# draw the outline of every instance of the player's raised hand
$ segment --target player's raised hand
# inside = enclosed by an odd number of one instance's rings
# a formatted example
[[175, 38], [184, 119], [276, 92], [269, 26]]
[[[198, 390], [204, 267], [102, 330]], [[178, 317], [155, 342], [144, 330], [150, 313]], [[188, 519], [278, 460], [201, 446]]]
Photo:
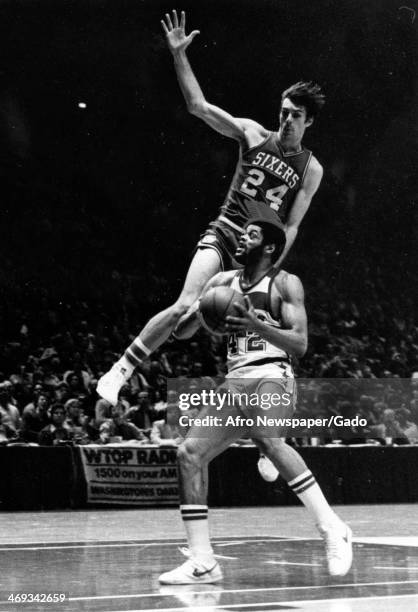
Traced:
[[181, 51], [185, 51], [196, 35], [200, 33], [198, 30], [194, 30], [188, 35], [186, 35], [185, 30], [186, 19], [184, 10], [181, 12], [180, 23], [179, 22], [176, 10], [172, 10], [172, 17], [167, 12], [165, 16], [165, 20], [161, 20], [162, 27], [166, 35], [167, 44], [173, 56]]

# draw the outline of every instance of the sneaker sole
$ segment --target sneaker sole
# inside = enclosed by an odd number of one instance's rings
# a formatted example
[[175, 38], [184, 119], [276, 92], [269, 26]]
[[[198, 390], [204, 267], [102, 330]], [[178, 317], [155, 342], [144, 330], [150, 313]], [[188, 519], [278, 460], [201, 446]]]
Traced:
[[177, 581], [177, 580], [164, 579], [160, 578], [158, 580], [160, 584], [170, 585], [199, 584], [214, 584], [219, 582], [223, 580], [223, 575], [215, 578], [209, 578], [211, 577], [199, 579], [185, 579]]
[[113, 397], [110, 399], [107, 393], [98, 385], [96, 389], [97, 394], [103, 399], [111, 404], [111, 405], [116, 406], [118, 399], [115, 400]]

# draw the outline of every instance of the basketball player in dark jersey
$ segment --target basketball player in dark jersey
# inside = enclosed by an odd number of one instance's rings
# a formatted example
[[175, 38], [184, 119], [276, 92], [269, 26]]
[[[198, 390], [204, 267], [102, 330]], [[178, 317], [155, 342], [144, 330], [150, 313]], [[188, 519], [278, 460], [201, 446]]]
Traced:
[[180, 24], [175, 10], [171, 19], [168, 14], [162, 23], [168, 46], [173, 56], [176, 73], [189, 111], [220, 133], [238, 141], [240, 147], [238, 165], [228, 193], [219, 215], [199, 241], [188, 271], [183, 289], [178, 299], [174, 304], [151, 319], [123, 355], [99, 381], [97, 389], [98, 393], [112, 404], [116, 404], [120, 388], [130, 377], [137, 366], [166, 340], [175, 328], [180, 318], [184, 315], [200, 294], [207, 281], [220, 270], [226, 270], [236, 266], [234, 256], [245, 222], [254, 215], [259, 207], [270, 207], [285, 225], [286, 243], [280, 262], [284, 258], [295, 240], [299, 226], [321, 181], [323, 171], [318, 161], [301, 145], [304, 133], [324, 103], [324, 97], [317, 85], [299, 82], [282, 93], [278, 132], [271, 132], [253, 120], [234, 117], [225, 111], [207, 102], [194, 75], [186, 55], [186, 50], [198, 32], [185, 33], [185, 15], [182, 11]]
[[[307, 319], [304, 304], [304, 292], [299, 278], [273, 266], [285, 244], [285, 235], [279, 221], [264, 213], [260, 216], [249, 220], [240, 241], [236, 256], [244, 265], [244, 269], [219, 273], [206, 284], [203, 294], [212, 287], [226, 285], [245, 295], [247, 307], [236, 304], [239, 315], [227, 317], [230, 334], [228, 342], [228, 373], [224, 382], [218, 390], [240, 398], [237, 403], [222, 403], [221, 411], [217, 405], [203, 406], [199, 414], [200, 423], [206, 418], [211, 425], [203, 428], [199, 423], [192, 423], [185, 440], [178, 449], [181, 510], [189, 546], [188, 560], [179, 567], [160, 576], [160, 582], [166, 584], [185, 584], [214, 583], [222, 580], [222, 572], [214, 556], [209, 537], [205, 476], [208, 463], [237, 439], [248, 433], [276, 466], [313, 518], [325, 543], [328, 570], [331, 576], [343, 576], [349, 571], [352, 562], [351, 531], [331, 509], [314, 477], [299, 454], [282, 439], [286, 430], [282, 426], [259, 422], [258, 417], [269, 417], [271, 423], [280, 418], [286, 419], [292, 416], [295, 398], [294, 382], [290, 359], [292, 355], [303, 356], [307, 347]], [[178, 334], [186, 338], [194, 334], [200, 323], [197, 301], [179, 323]], [[269, 398], [285, 398], [284, 392], [292, 398], [292, 402], [272, 402], [266, 406]], [[254, 398], [258, 400], [243, 405], [242, 398]]]

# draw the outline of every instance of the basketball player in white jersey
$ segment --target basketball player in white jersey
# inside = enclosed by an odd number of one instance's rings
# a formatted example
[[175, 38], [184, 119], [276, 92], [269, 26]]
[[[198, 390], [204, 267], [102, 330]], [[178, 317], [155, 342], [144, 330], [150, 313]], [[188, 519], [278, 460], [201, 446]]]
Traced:
[[[294, 394], [294, 383], [291, 362], [292, 356], [303, 356], [307, 347], [307, 322], [302, 284], [299, 278], [273, 266], [285, 245], [285, 234], [279, 221], [264, 211], [263, 215], [248, 222], [236, 253], [237, 260], [245, 264], [244, 269], [217, 274], [205, 287], [203, 294], [212, 287], [226, 285], [245, 295], [247, 308], [236, 304], [239, 316], [228, 316], [228, 372], [225, 382], [220, 389], [250, 397], [255, 393], [259, 397], [274, 397]], [[178, 449], [180, 480], [181, 515], [185, 526], [190, 552], [188, 560], [177, 568], [161, 575], [159, 581], [164, 584], [214, 583], [222, 580], [222, 571], [215, 559], [209, 538], [205, 475], [207, 464], [237, 439], [248, 434], [271, 460], [313, 518], [325, 543], [329, 573], [333, 576], [344, 576], [349, 570], [352, 562], [351, 531], [331, 509], [314, 477], [299, 454], [281, 439], [287, 433], [279, 426], [268, 426], [256, 422], [258, 414], [274, 418], [289, 418], [293, 412], [293, 403], [276, 405], [267, 410], [261, 406], [229, 405], [223, 419], [252, 418], [255, 425], [249, 426], [240, 420], [238, 426], [215, 426], [202, 428], [192, 424], [184, 442]], [[179, 324], [177, 334], [183, 338], [190, 337], [198, 329], [200, 322], [197, 302]], [[219, 417], [222, 413], [217, 406], [202, 407], [199, 417]]]
[[237, 267], [234, 257], [240, 236], [248, 219], [254, 215], [259, 207], [270, 208], [285, 225], [286, 244], [281, 257], [282, 261], [295, 240], [299, 226], [321, 181], [323, 170], [316, 158], [301, 144], [304, 134], [324, 104], [324, 96], [317, 84], [300, 82], [288, 88], [282, 95], [278, 131], [270, 131], [255, 121], [234, 117], [220, 108], [207, 102], [187, 58], [186, 50], [198, 32], [194, 31], [187, 36], [185, 30], [185, 15], [183, 11], [180, 21], [175, 10], [170, 18], [168, 14], [162, 23], [168, 46], [173, 56], [176, 74], [189, 111], [218, 132], [237, 141], [239, 145], [239, 157], [237, 167], [229, 190], [218, 216], [210, 225], [199, 241], [187, 274], [184, 286], [178, 300], [172, 305], [152, 318], [122, 356], [98, 382], [97, 391], [101, 396], [112, 404], [117, 404], [119, 390], [131, 376], [137, 366], [167, 340], [181, 318], [198, 297], [206, 283], [217, 272]]

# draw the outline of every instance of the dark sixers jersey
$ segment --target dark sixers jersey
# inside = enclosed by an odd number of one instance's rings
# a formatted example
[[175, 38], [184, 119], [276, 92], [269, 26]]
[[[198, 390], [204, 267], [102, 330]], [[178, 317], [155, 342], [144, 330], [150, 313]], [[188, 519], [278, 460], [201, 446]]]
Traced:
[[256, 215], [257, 204], [264, 203], [276, 211], [281, 221], [285, 224], [296, 194], [301, 186], [312, 155], [311, 151], [304, 149], [297, 153], [285, 153], [278, 141], [277, 133], [271, 132], [262, 143], [241, 152], [234, 177], [224, 203], [220, 209], [220, 213], [222, 217], [242, 228], [249, 218]]
[[[274, 362], [281, 360], [289, 360], [289, 355], [283, 350], [275, 346], [259, 336], [256, 332], [249, 331], [229, 334], [228, 341], [227, 368], [229, 372], [237, 368], [253, 364], [262, 360], [270, 360]], [[271, 307], [271, 290], [274, 279], [279, 272], [276, 268], [272, 269], [254, 284], [244, 289], [241, 283], [242, 271], [237, 271], [229, 286], [237, 292], [248, 296], [258, 318], [272, 327], [282, 328], [282, 322], [281, 317], [274, 316]]]

